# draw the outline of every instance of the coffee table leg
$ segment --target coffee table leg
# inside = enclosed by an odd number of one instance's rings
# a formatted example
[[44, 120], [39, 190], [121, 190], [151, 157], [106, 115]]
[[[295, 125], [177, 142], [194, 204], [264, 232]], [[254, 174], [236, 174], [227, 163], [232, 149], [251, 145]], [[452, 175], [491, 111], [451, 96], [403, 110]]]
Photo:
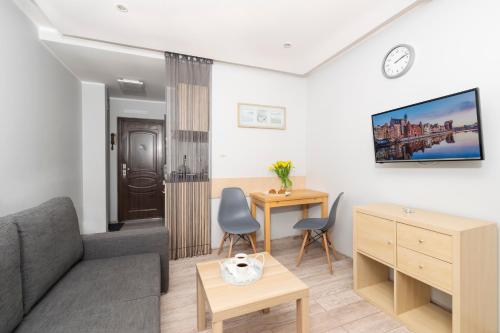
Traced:
[[305, 297], [296, 301], [297, 307], [297, 333], [308, 333], [309, 331], [309, 297]]
[[205, 304], [205, 300], [203, 291], [203, 287], [199, 276], [197, 272], [197, 325], [198, 331], [202, 331], [206, 329], [206, 323]]
[[218, 321], [220, 322], [213, 322], [212, 325], [212, 333], [223, 333], [223, 321]]

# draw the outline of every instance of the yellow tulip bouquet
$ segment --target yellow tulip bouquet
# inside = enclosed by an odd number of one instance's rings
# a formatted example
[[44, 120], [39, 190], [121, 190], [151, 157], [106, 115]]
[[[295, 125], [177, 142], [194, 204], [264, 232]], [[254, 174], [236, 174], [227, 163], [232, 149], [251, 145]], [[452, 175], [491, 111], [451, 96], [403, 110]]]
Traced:
[[292, 181], [289, 177], [291, 170], [293, 167], [293, 165], [291, 161], [277, 161], [276, 163], [272, 164], [269, 168], [269, 170], [276, 174], [279, 178], [281, 182], [282, 186], [282, 189], [286, 190], [290, 189], [292, 185]]

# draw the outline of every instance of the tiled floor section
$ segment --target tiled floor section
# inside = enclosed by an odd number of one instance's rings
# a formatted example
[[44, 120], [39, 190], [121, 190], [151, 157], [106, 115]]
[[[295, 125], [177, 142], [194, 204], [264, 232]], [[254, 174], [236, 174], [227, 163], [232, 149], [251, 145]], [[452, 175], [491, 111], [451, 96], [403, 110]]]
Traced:
[[[361, 299], [352, 289], [352, 261], [348, 257], [334, 262], [334, 275], [329, 275], [326, 264], [326, 258], [322, 249], [319, 245], [312, 246], [304, 257], [300, 267], [295, 267], [295, 261], [300, 245], [301, 238], [295, 237], [273, 241], [273, 255], [307, 284], [311, 288], [310, 311], [311, 333], [410, 333], [400, 323], [382, 312], [376, 307]], [[163, 333], [196, 333], [196, 300], [195, 263], [220, 258], [215, 254], [201, 257], [171, 261], [170, 292], [161, 298], [161, 308], [162, 312], [161, 325]], [[295, 324], [295, 303], [289, 303], [271, 309], [271, 313], [265, 314], [258, 312], [224, 321], [224, 333], [291, 333], [296, 331]], [[250, 254], [249, 250], [245, 245], [242, 250]], [[211, 329], [203, 332], [210, 333]]]

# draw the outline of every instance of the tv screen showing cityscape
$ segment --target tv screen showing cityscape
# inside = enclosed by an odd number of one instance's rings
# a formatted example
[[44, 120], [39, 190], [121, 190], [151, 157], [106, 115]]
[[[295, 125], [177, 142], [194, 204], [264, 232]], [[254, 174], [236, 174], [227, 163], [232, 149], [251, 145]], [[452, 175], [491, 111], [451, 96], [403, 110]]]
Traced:
[[376, 162], [381, 163], [411, 161], [462, 160], [483, 160], [483, 155], [480, 120], [478, 88], [419, 103], [373, 115], [372, 120]]

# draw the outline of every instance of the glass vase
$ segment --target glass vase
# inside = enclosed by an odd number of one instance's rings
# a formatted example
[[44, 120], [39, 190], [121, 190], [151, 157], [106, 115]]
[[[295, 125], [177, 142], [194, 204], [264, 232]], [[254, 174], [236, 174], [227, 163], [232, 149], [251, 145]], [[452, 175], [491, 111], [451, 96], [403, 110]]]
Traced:
[[292, 181], [287, 177], [283, 178], [280, 178], [281, 184], [281, 190], [286, 191], [284, 192], [291, 191], [292, 187]]

